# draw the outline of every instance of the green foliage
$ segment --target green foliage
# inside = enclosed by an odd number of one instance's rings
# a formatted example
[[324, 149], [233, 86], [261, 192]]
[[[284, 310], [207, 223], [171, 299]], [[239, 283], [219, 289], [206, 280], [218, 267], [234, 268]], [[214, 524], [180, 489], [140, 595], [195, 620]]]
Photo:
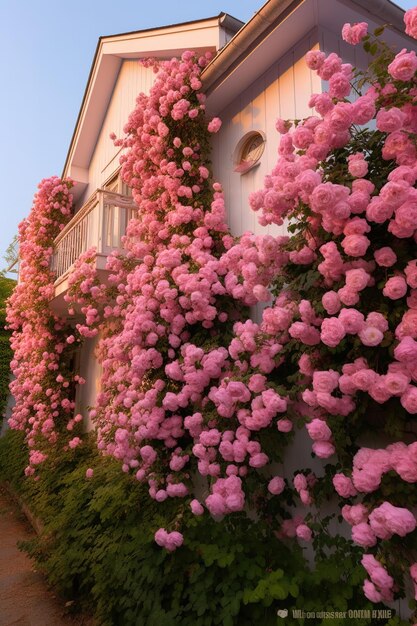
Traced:
[[1, 270], [0, 275], [7, 272], [18, 273], [16, 268], [19, 254], [18, 251], [18, 237], [16, 234], [7, 248], [3, 257], [3, 259], [5, 262], [5, 269]]
[[[303, 624], [303, 619], [292, 616], [292, 610], [337, 611], [376, 608], [363, 598], [361, 588], [363, 577], [359, 550], [340, 537], [332, 537], [323, 525], [315, 546], [317, 557], [314, 569], [309, 568], [299, 546], [282, 542], [262, 521], [250, 521], [243, 513], [230, 516], [221, 521], [184, 515], [185, 541], [184, 546], [171, 554], [155, 545], [154, 531], [161, 526], [169, 527], [179, 505], [171, 501], [160, 504], [150, 501], [143, 486], [120, 470], [118, 463], [111, 458], [99, 456], [88, 436], [79, 448], [49, 457], [40, 469], [38, 480], [22, 478], [27, 461], [22, 432], [10, 431], [0, 441], [0, 480], [7, 480], [28, 503], [36, 516], [45, 524], [43, 534], [21, 546], [36, 560], [36, 565], [66, 599], [76, 601], [75, 607], [93, 610], [101, 626], [238, 626]], [[308, 624], [343, 624], [342, 620], [309, 619]], [[276, 615], [279, 609], [290, 610], [284, 621]], [[355, 620], [357, 626], [371, 626], [372, 620]], [[85, 473], [88, 466], [94, 469], [93, 479], [86, 479]], [[402, 624], [399, 620], [391, 620], [390, 624]]]

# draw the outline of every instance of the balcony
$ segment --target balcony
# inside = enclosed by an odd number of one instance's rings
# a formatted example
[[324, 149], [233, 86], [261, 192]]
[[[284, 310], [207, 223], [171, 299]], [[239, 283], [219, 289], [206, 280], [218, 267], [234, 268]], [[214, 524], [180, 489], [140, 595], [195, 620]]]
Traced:
[[56, 313], [61, 313], [65, 310], [63, 297], [68, 287], [68, 277], [75, 262], [82, 254], [92, 247], [96, 247], [96, 267], [104, 280], [107, 274], [105, 269], [107, 256], [113, 251], [122, 249], [121, 240], [126, 232], [127, 225], [131, 219], [137, 217], [137, 207], [131, 197], [126, 196], [105, 190], [99, 189], [73, 217], [54, 241], [54, 249], [51, 261], [51, 269], [56, 273], [55, 288], [55, 296], [50, 305]]

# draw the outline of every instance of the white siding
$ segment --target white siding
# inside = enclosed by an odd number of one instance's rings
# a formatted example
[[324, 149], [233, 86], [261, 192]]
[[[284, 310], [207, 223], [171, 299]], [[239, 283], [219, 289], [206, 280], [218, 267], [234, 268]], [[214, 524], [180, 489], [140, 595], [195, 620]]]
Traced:
[[[213, 149], [212, 158], [215, 179], [221, 182], [224, 190], [229, 224], [233, 234], [238, 235], [248, 230], [257, 233], [284, 233], [284, 228], [274, 226], [266, 228], [258, 224], [257, 215], [249, 208], [248, 197], [251, 192], [262, 188], [265, 175], [270, 172], [276, 163], [279, 135], [275, 129], [275, 120], [279, 117], [287, 119], [301, 118], [311, 115], [311, 110], [306, 106], [311, 93], [321, 92], [321, 81], [305, 65], [304, 56], [307, 51], [317, 45], [317, 34], [312, 32], [261, 75], [251, 87], [237, 96], [233, 103], [219, 114], [223, 122], [220, 132], [213, 139]], [[266, 134], [266, 146], [259, 165], [243, 175], [233, 172], [233, 156], [237, 143], [250, 130], [260, 130]]]
[[98, 188], [106, 181], [119, 166], [119, 158], [120, 148], [116, 148], [109, 136], [113, 131], [119, 138], [123, 133], [123, 128], [127, 121], [130, 113], [134, 110], [136, 98], [140, 92], [148, 93], [153, 82], [155, 76], [151, 68], [145, 68], [135, 59], [133, 60], [125, 60], [122, 64], [109, 106], [105, 117], [89, 167], [89, 184], [83, 196], [81, 204]]
[[80, 413], [84, 416], [83, 428], [86, 433], [93, 429], [93, 425], [89, 417], [89, 409], [95, 405], [97, 396], [100, 390], [102, 372], [102, 368], [96, 357], [95, 352], [99, 338], [97, 336], [91, 339], [87, 338], [81, 347], [80, 362], [79, 368], [80, 374], [86, 381], [84, 385], [78, 386], [77, 390], [75, 414]]
[[[369, 58], [363, 49], [362, 45], [353, 46], [344, 42], [341, 38], [340, 34], [333, 32], [325, 27], [321, 27], [319, 36], [320, 42], [320, 49], [324, 51], [327, 54], [334, 52], [338, 54], [346, 63], [351, 63], [354, 67], [363, 69], [367, 67]], [[327, 83], [325, 83], [326, 87], [327, 90]]]

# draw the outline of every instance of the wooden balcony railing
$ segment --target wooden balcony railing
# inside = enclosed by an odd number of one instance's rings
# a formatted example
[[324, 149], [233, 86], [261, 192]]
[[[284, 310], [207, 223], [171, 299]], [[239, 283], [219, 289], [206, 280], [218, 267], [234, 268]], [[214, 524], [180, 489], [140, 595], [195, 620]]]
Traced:
[[131, 197], [99, 189], [74, 216], [54, 241], [54, 250], [51, 263], [51, 268], [56, 274], [57, 281], [68, 273], [76, 260], [91, 247], [95, 247], [99, 256], [108, 256], [114, 249], [120, 249], [122, 236], [126, 233], [126, 228], [129, 221], [137, 215], [137, 207]]

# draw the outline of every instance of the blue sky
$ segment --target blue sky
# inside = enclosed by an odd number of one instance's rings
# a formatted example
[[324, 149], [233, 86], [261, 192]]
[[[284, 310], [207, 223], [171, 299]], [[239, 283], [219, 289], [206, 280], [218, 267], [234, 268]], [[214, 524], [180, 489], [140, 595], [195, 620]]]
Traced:
[[[135, 30], [212, 16], [224, 11], [246, 22], [262, 4], [262, 0], [211, 0], [207, 2], [160, 0], [145, 2], [133, 0], [73, 0], [69, 3], [60, 3], [55, 0], [0, 0], [0, 69], [3, 88], [0, 100], [0, 117], [3, 121], [1, 132], [3, 147], [0, 154], [0, 167], [3, 183], [0, 204], [0, 258], [17, 230], [17, 225], [29, 212], [37, 184], [42, 178], [61, 173], [84, 91], [94, 53], [99, 36]], [[405, 9], [417, 5], [417, 0], [404, 0], [397, 3]]]

